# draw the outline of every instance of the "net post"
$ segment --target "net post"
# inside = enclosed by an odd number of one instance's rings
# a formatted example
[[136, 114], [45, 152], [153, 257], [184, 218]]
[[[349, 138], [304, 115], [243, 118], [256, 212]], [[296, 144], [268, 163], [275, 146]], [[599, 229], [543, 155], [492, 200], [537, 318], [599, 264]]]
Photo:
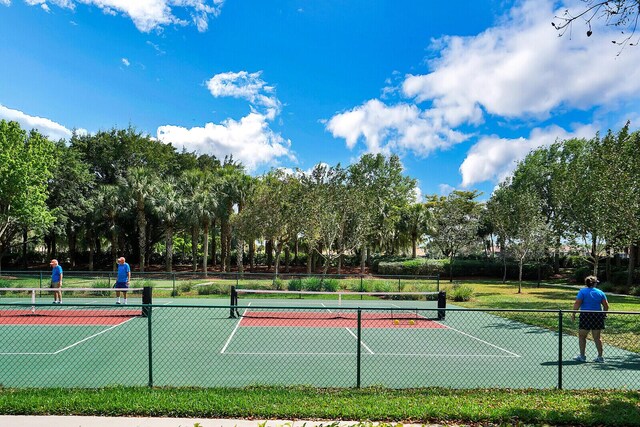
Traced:
[[146, 287], [143, 287], [142, 300], [143, 307], [142, 308], [142, 317], [151, 317], [152, 294], [152, 287], [148, 286], [144, 286]]
[[230, 313], [229, 318], [236, 318], [235, 311], [235, 306], [237, 306], [237, 293], [236, 288], [235, 286], [231, 286], [230, 295]]
[[438, 293], [437, 306], [438, 307], [437, 314], [437, 319], [439, 320], [443, 320], [445, 319], [446, 309], [445, 311], [446, 305], [446, 292], [444, 291], [439, 291]]

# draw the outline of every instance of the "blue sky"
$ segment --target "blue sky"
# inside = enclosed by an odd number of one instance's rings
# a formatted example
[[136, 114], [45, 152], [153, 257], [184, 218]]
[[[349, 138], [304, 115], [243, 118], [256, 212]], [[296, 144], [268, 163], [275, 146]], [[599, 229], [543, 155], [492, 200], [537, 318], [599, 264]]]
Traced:
[[466, 0], [455, 2], [419, 0], [0, 0], [0, 118], [19, 121], [26, 128], [34, 127], [53, 138], [69, 138], [72, 129], [88, 133], [130, 125], [168, 144], [222, 157], [232, 153], [254, 176], [274, 167], [308, 170], [319, 162], [347, 165], [369, 152], [400, 155], [407, 174], [418, 179], [420, 194], [446, 194], [453, 189], [479, 189], [487, 198], [494, 187], [532, 149], [574, 136], [591, 137], [608, 129], [618, 130], [628, 119], [637, 130], [640, 107], [640, 48], [628, 47], [621, 52], [611, 42], [619, 33], [597, 24], [588, 40], [581, 25], [560, 39], [550, 22], [567, 7], [581, 8], [579, 0], [562, 3], [549, 0]]

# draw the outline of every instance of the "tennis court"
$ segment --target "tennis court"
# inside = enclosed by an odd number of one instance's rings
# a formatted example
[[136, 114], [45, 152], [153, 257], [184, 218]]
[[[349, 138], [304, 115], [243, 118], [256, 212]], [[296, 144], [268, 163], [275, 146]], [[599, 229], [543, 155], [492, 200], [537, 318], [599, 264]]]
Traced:
[[[502, 318], [494, 313], [459, 309], [448, 305], [445, 319], [438, 319], [440, 310], [434, 301], [381, 299], [343, 299], [339, 301], [326, 301], [314, 298], [248, 298], [239, 299], [232, 309], [229, 299], [154, 299], [151, 316], [144, 316], [141, 299], [130, 297], [128, 306], [98, 303], [93, 299], [68, 299], [60, 306], [37, 304], [33, 315], [30, 301], [0, 299], [0, 383], [6, 387], [96, 387], [110, 385], [198, 386], [202, 387], [299, 384], [329, 387], [382, 386], [396, 388], [436, 386], [460, 388], [493, 387], [534, 388], [555, 388], [561, 374], [563, 388], [622, 388], [637, 389], [640, 384], [640, 356], [636, 353], [605, 345], [606, 364], [572, 362], [578, 347], [577, 337], [562, 335], [562, 350], [559, 350], [559, 333]], [[547, 316], [558, 316], [554, 313], [540, 313]]]

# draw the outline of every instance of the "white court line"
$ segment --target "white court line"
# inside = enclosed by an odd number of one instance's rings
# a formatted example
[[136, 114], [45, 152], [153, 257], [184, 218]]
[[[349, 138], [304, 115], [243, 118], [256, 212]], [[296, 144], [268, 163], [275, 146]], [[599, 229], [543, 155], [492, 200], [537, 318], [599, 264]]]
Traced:
[[[466, 358], [464, 357], [475, 358], [515, 358], [520, 356], [487, 354], [442, 354], [420, 353], [414, 353], [410, 354], [406, 353], [375, 353], [373, 354], [364, 354], [364, 356], [391, 356], [396, 357], [400, 356], [415, 357], [431, 357], [429, 358], [439, 357], [444, 358], [453, 357]], [[227, 355], [248, 355], [279, 356], [297, 355], [304, 356], [339, 356], [343, 355], [348, 356], [353, 356], [357, 354], [355, 352], [343, 353], [333, 353], [329, 352], [325, 353], [297, 352], [228, 352]]]
[[136, 318], [134, 316], [130, 319], [126, 320], [126, 321], [108, 328], [102, 331], [85, 338], [79, 341], [61, 349], [54, 352], [6, 352], [0, 353], [0, 355], [55, 355], [65, 351], [82, 343], [97, 336], [109, 331], [126, 323]]
[[[370, 354], [376, 354], [361, 340], [360, 339], [360, 343], [368, 352], [369, 350]], [[349, 328], [345, 327], [345, 328], [351, 335], [357, 339], [357, 335], [352, 332]], [[326, 310], [330, 313], [333, 312], [329, 309]], [[324, 307], [327, 307], [322, 303], [321, 305]]]
[[466, 333], [452, 327], [442, 324], [447, 328], [473, 339], [502, 351], [503, 351], [512, 355], [512, 357], [521, 357], [521, 356], [517, 354], [486, 341], [469, 334]]
[[[370, 354], [375, 354], [361, 339], [360, 343], [366, 350], [370, 352]], [[357, 339], [357, 335], [352, 332], [349, 328], [345, 327], [346, 330], [353, 336]]]
[[[230, 335], [227, 340], [224, 346], [220, 352], [220, 354], [224, 354], [231, 340], [235, 334], [239, 327], [242, 317], [241, 317], [239, 321], [237, 323], [235, 327]], [[251, 304], [250, 302], [242, 315], [243, 315], [247, 312], [248, 308]]]

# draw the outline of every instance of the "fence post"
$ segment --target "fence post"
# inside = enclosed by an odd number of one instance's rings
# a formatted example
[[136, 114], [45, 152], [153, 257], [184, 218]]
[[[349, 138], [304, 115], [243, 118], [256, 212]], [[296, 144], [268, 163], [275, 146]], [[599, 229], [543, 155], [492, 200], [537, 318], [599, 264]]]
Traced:
[[558, 344], [558, 390], [562, 390], [563, 386], [562, 381], [562, 372], [563, 364], [562, 360], [563, 354], [563, 311], [559, 309], [558, 319], [559, 323], [558, 332], [559, 339]]
[[172, 274], [172, 281], [173, 287], [172, 296], [177, 296], [176, 283], [176, 275], [174, 271]]
[[147, 316], [148, 322], [148, 387], [153, 387], [153, 383], [152, 352], [152, 316], [150, 310]]
[[108, 286], [111, 287], [111, 272], [109, 272], [108, 275]]
[[361, 328], [361, 308], [358, 308], [357, 313], [357, 358], [356, 377], [357, 375], [356, 382], [356, 387], [359, 388], [361, 387]]
[[439, 293], [440, 289], [440, 279], [439, 281], [440, 277], [438, 273], [436, 276], [437, 284], [437, 289], [436, 289]]
[[42, 288], [42, 280], [43, 276], [42, 271], [40, 271], [39, 276], [39, 287]]

